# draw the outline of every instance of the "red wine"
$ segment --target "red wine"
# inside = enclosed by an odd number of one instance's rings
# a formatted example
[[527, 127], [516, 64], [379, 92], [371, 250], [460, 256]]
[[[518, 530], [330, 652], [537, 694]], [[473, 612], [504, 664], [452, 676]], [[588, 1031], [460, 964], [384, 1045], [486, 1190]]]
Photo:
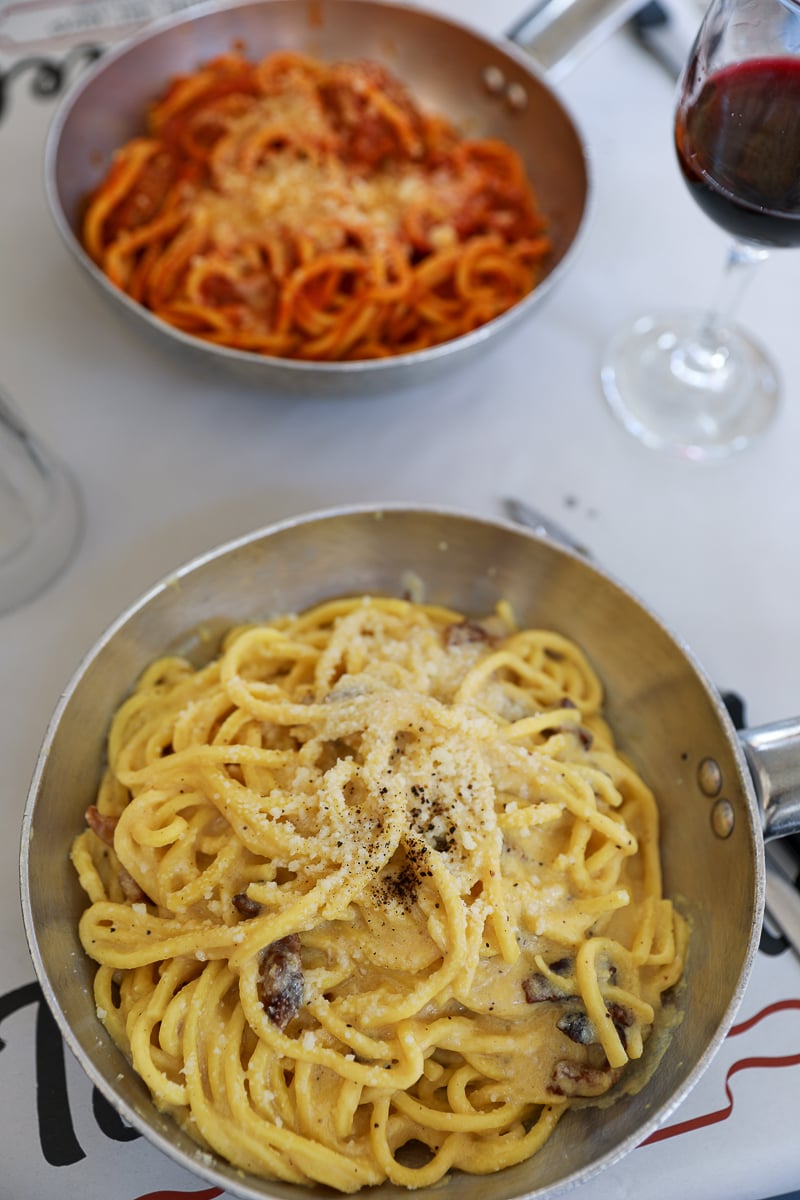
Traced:
[[680, 166], [692, 195], [710, 218], [737, 237], [772, 246], [800, 246], [800, 60], [782, 57], [759, 59], [731, 65], [708, 77], [696, 97], [685, 98], [679, 105], [676, 120], [675, 140]]

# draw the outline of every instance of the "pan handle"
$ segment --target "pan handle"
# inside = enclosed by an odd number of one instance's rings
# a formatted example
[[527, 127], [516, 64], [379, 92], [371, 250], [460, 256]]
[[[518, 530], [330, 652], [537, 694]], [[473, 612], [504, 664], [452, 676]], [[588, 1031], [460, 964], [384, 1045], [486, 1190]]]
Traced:
[[790, 719], [739, 732], [739, 736], [754, 782], [763, 817], [764, 840], [800, 833], [800, 717]]
[[568, 73], [581, 57], [624, 25], [642, 5], [643, 0], [538, 0], [507, 32], [506, 36], [531, 55], [548, 79], [557, 79]]
[[[800, 717], [749, 729], [739, 730], [738, 737], [750, 769], [762, 816], [764, 839], [769, 840], [800, 833]], [[570, 534], [526, 502], [515, 497], [507, 497], [504, 501], [504, 508], [513, 521], [587, 557], [591, 557], [587, 548], [577, 543]]]

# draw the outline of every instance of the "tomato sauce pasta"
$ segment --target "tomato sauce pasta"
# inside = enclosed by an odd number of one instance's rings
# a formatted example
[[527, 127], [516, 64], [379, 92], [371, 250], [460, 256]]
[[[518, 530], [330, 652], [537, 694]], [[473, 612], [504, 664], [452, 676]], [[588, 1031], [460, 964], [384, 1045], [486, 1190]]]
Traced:
[[400, 81], [379, 64], [368, 60], [330, 64], [291, 52], [277, 52], [254, 64], [232, 51], [171, 82], [147, 114], [147, 130], [118, 149], [109, 171], [89, 199], [81, 231], [85, 249], [115, 285], [172, 327], [210, 342], [263, 355], [325, 361], [380, 358], [419, 350], [453, 339], [497, 317], [525, 296], [541, 278], [550, 247], [546, 223], [517, 152], [500, 140], [464, 138], [444, 118], [424, 112]]
[[567, 1109], [620, 1087], [663, 1012], [665, 993], [682, 978], [687, 925], [662, 893], [657, 806], [652, 792], [617, 751], [602, 712], [601, 683], [577, 645], [552, 631], [517, 628], [505, 605], [480, 623], [423, 603], [365, 597], [327, 602], [304, 613], [232, 630], [214, 661], [197, 669], [181, 658], [162, 658], [147, 669], [112, 721], [106, 775], [71, 855], [89, 902], [80, 921], [81, 944], [98, 965], [94, 986], [98, 1015], [146, 1083], [158, 1107], [172, 1113], [193, 1138], [248, 1173], [353, 1192], [387, 1179], [412, 1189], [433, 1184], [453, 1168], [482, 1175], [536, 1154]]

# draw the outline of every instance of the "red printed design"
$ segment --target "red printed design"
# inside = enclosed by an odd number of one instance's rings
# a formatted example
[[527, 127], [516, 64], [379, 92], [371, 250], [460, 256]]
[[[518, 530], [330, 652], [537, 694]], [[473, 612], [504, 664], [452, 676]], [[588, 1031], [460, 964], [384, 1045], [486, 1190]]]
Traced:
[[[730, 1080], [736, 1075], [749, 1069], [800, 1066], [800, 1053], [781, 1056], [751, 1056], [736, 1060], [727, 1071], [724, 1084], [727, 1103], [719, 1109], [660, 1129], [642, 1142], [641, 1147], [724, 1121], [733, 1113], [734, 1099]], [[800, 1011], [800, 999], [787, 999], [770, 1004], [749, 1018], [731, 1027], [727, 1038], [732, 1038], [749, 1031], [762, 1021], [777, 1013], [794, 1010]], [[172, 1190], [152, 1192], [137, 1198], [137, 1200], [212, 1200], [224, 1194], [218, 1189], [212, 1188], [201, 1191], [179, 1192]]]
[[[734, 1099], [730, 1081], [734, 1075], [750, 1069], [800, 1066], [800, 1053], [780, 1056], [752, 1056], [736, 1060], [727, 1071], [724, 1084], [727, 1103], [719, 1109], [661, 1128], [640, 1144], [649, 1145], [688, 1132], [716, 1124], [730, 1118], [734, 1108]], [[746, 1020], [733, 1026], [727, 1037], [732, 1038], [751, 1029], [763, 1020], [776, 1013], [793, 1010], [800, 1010], [800, 999], [788, 999], [770, 1004]]]

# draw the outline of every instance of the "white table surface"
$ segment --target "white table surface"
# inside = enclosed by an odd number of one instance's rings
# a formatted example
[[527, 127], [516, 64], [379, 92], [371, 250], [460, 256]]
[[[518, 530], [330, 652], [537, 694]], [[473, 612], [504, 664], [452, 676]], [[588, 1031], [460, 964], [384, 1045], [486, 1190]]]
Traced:
[[[186, 365], [118, 319], [80, 274], [51, 222], [42, 187], [42, 150], [55, 102], [33, 97], [23, 74], [10, 87], [0, 138], [0, 377], [40, 436], [60, 453], [79, 480], [87, 517], [84, 539], [69, 568], [43, 595], [0, 620], [0, 889], [0, 998], [34, 981], [18, 910], [18, 829], [30, 777], [49, 715], [76, 664], [112, 619], [156, 580], [199, 552], [278, 518], [349, 502], [430, 501], [497, 515], [504, 495], [520, 496], [562, 522], [684, 638], [718, 684], [746, 696], [749, 722], [757, 724], [800, 713], [800, 482], [800, 369], [796, 301], [800, 287], [800, 255], [778, 252], [762, 267], [742, 305], [740, 317], [770, 347], [782, 370], [785, 396], [777, 421], [758, 445], [722, 463], [701, 466], [661, 456], [641, 446], [611, 418], [601, 394], [597, 369], [605, 342], [618, 326], [653, 306], [701, 304], [715, 291], [727, 243], [686, 194], [671, 148], [672, 84], [624, 31], [614, 35], [557, 85], [589, 143], [594, 175], [592, 216], [573, 267], [523, 328], [468, 370], [413, 393], [368, 400], [287, 399]], [[800, 961], [788, 952], [759, 958], [738, 1019], [752, 1018], [774, 1002], [788, 1002], [728, 1042], [674, 1119], [688, 1120], [726, 1107], [726, 1073], [735, 1104], [729, 1118], [641, 1149], [573, 1194], [583, 1200], [646, 1194], [650, 1200], [684, 1195], [756, 1200], [800, 1187], [800, 1141], [796, 1129], [800, 1079], [800, 1013]], [[128, 1200], [170, 1189], [188, 1197], [217, 1194], [139, 1140], [124, 1144], [108, 1141], [92, 1122], [89, 1085], [74, 1062], [67, 1066], [73, 1118], [86, 1158], [59, 1169], [44, 1163], [37, 1142], [32, 1006], [6, 1016], [1, 1025], [0, 1200], [94, 1197]], [[438, 0], [434, 7], [500, 37], [521, 11], [519, 0]], [[788, 1060], [760, 1067], [736, 1065], [754, 1056]], [[0, 47], [0, 73], [14, 60]]]

